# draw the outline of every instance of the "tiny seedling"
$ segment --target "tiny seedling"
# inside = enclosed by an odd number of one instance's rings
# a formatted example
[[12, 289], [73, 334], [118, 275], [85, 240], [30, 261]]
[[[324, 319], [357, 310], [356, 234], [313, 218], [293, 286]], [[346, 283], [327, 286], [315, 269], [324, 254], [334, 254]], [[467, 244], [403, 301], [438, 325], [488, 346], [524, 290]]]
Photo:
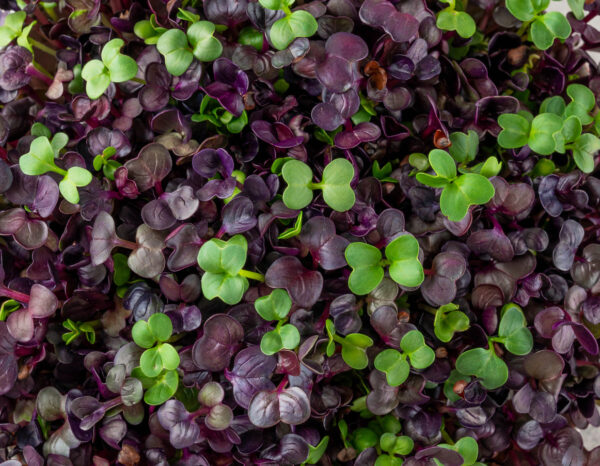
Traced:
[[551, 47], [555, 39], [565, 39], [570, 36], [572, 29], [565, 15], [560, 12], [544, 12], [550, 3], [550, 0], [506, 0], [506, 7], [514, 17], [523, 22], [521, 31], [528, 30], [528, 38], [541, 50], [545, 50]]
[[489, 337], [487, 349], [481, 347], [468, 350], [459, 355], [456, 362], [456, 368], [462, 375], [471, 375], [479, 378], [486, 389], [492, 390], [504, 385], [508, 378], [508, 369], [505, 362], [497, 356], [494, 347], [494, 342], [502, 343], [508, 351], [516, 355], [522, 356], [531, 352], [533, 345], [533, 338], [527, 326], [524, 314], [519, 306], [513, 303], [508, 303], [502, 308], [497, 337]]
[[316, 33], [318, 28], [318, 24], [315, 18], [306, 10], [297, 10], [292, 12], [290, 8], [295, 0], [259, 0], [259, 3], [265, 8], [271, 10], [279, 10], [284, 12], [285, 16], [279, 19], [272, 24], [268, 33], [270, 41], [276, 49], [283, 50], [295, 39], [299, 37], [310, 37]]
[[58, 167], [55, 163], [55, 157], [57, 157], [60, 151], [68, 143], [68, 136], [64, 133], [56, 133], [50, 142], [48, 136], [39, 136], [32, 141], [29, 152], [21, 156], [19, 160], [19, 167], [24, 174], [34, 176], [44, 174], [48, 172], [53, 172], [57, 173], [63, 177], [59, 184], [59, 189], [64, 198], [72, 204], [77, 204], [79, 201], [78, 187], [83, 187], [88, 185], [92, 179], [92, 174], [87, 170], [83, 168], [75, 166], [65, 170]]
[[345, 251], [346, 260], [352, 271], [348, 280], [348, 286], [353, 293], [360, 295], [368, 294], [376, 288], [384, 277], [384, 267], [389, 266], [389, 275], [397, 283], [403, 286], [412, 287], [420, 285], [424, 279], [423, 267], [418, 258], [419, 252], [419, 245], [416, 239], [410, 233], [395, 238], [385, 249], [386, 260], [382, 258], [381, 251], [374, 246], [360, 242], [355, 242], [348, 245]]
[[466, 12], [456, 10], [456, 0], [440, 0], [449, 5], [437, 14], [437, 19], [436, 23], [438, 28], [447, 31], [455, 31], [463, 38], [470, 38], [476, 33], [476, 24], [473, 18]]
[[275, 289], [269, 295], [258, 298], [254, 304], [257, 313], [266, 321], [277, 321], [276, 329], [266, 332], [261, 339], [260, 347], [262, 352], [267, 355], [272, 355], [277, 353], [283, 349], [294, 350], [300, 342], [300, 334], [297, 328], [292, 324], [286, 324], [288, 315], [291, 309], [292, 303], [291, 299], [287, 291], [283, 289]]
[[101, 60], [95, 59], [89, 61], [82, 67], [81, 76], [86, 82], [86, 93], [90, 99], [98, 99], [106, 90], [109, 86], [111, 82], [118, 83], [128, 81], [134, 78], [139, 70], [136, 61], [132, 58], [119, 52], [125, 43], [122, 39], [112, 39], [104, 45], [101, 54]]
[[[386, 380], [390, 386], [398, 386], [405, 382], [408, 377], [411, 366], [416, 369], [424, 369], [430, 366], [435, 360], [435, 353], [425, 342], [422, 333], [417, 330], [411, 330], [405, 334], [400, 342], [401, 351], [394, 349], [387, 349], [378, 354], [375, 359], [374, 364], [375, 368], [386, 374]], [[410, 363], [407, 361], [407, 357]]]
[[468, 173], [458, 176], [455, 162], [448, 152], [439, 149], [435, 149], [430, 152], [428, 157], [430, 165], [435, 172], [436, 176], [425, 173], [417, 173], [416, 178], [420, 183], [436, 188], [442, 188], [440, 199], [440, 206], [442, 213], [452, 221], [461, 221], [467, 213], [469, 206], [474, 205], [481, 205], [487, 203], [494, 196], [494, 188], [492, 184], [485, 176], [475, 173]]
[[198, 252], [198, 264], [204, 272], [201, 281], [202, 292], [207, 299], [218, 297], [226, 303], [231, 305], [239, 303], [249, 286], [248, 278], [264, 281], [263, 275], [254, 272], [243, 270], [247, 255], [248, 246], [245, 237], [241, 235], [235, 235], [227, 241], [215, 238], [204, 243]]
[[140, 380], [146, 392], [143, 399], [147, 404], [154, 405], [162, 404], [174, 395], [177, 389], [179, 377], [176, 370], [180, 362], [179, 355], [174, 347], [166, 342], [171, 336], [173, 329], [171, 320], [166, 314], [156, 313], [150, 316], [148, 321], [140, 320], [132, 327], [132, 336], [135, 343], [146, 350], [141, 354], [139, 367], [135, 368], [131, 375]]
[[332, 161], [324, 168], [322, 181], [318, 183], [312, 183], [313, 172], [307, 164], [298, 160], [291, 160], [285, 163], [282, 170], [282, 175], [287, 184], [283, 194], [283, 201], [288, 208], [298, 210], [302, 209], [311, 203], [313, 196], [313, 190], [322, 189], [324, 201], [334, 210], [341, 212], [347, 211], [353, 207], [355, 202], [355, 194], [350, 184], [354, 176], [354, 168], [348, 160], [339, 158]]
[[342, 357], [348, 366], [354, 369], [361, 370], [368, 366], [368, 357], [365, 350], [373, 345], [373, 340], [369, 337], [360, 333], [352, 333], [342, 337], [335, 333], [335, 327], [332, 321], [328, 319], [326, 322], [326, 330], [328, 337], [328, 343], [326, 349], [326, 354], [330, 357], [335, 353], [336, 343], [341, 344], [341, 350]]

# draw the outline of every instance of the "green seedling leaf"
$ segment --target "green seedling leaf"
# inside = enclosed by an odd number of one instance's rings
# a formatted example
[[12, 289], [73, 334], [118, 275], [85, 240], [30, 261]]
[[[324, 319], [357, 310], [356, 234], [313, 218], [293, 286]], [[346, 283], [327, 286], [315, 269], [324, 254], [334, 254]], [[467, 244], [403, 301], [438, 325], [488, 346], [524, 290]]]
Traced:
[[390, 262], [389, 273], [391, 278], [397, 283], [403, 286], [410, 287], [415, 287], [420, 285], [424, 279], [424, 273], [422, 265], [418, 260], [419, 250], [419, 245], [417, 240], [411, 234], [407, 234], [398, 237], [388, 244], [385, 250], [386, 258]]
[[502, 167], [502, 162], [499, 162], [497, 158], [493, 156], [489, 156], [486, 160], [479, 168], [479, 173], [486, 178], [490, 178], [494, 176], [498, 175]]
[[476, 24], [473, 18], [468, 13], [461, 11], [456, 11], [451, 8], [446, 8], [438, 13], [436, 25], [440, 29], [450, 31], [455, 31], [463, 38], [470, 38], [476, 33]]
[[529, 147], [535, 152], [542, 155], [549, 155], [555, 152], [556, 145], [554, 135], [562, 130], [563, 122], [562, 118], [552, 113], [539, 114], [533, 119], [528, 140]]
[[343, 212], [353, 208], [355, 201], [355, 194], [350, 184], [354, 176], [354, 168], [350, 162], [345, 159], [339, 158], [330, 162], [324, 169], [322, 181], [318, 186], [322, 189], [325, 202], [333, 209], [339, 212]]
[[539, 113], [553, 113], [559, 116], [563, 116], [564, 112], [565, 112], [566, 106], [564, 99], [560, 96], [553, 96], [545, 99], [540, 106]]
[[474, 130], [469, 130], [468, 133], [456, 132], [450, 134], [450, 140], [452, 144], [449, 148], [450, 154], [455, 161], [459, 163], [467, 163], [474, 160], [477, 155], [479, 148], [479, 138], [477, 134]]
[[488, 349], [480, 348], [476, 348], [468, 350], [460, 354], [456, 361], [456, 368], [461, 374], [475, 376], [481, 380], [481, 384], [488, 390], [493, 390], [500, 387], [505, 384], [508, 378], [508, 369], [504, 361], [495, 354], [492, 343]]
[[435, 361], [435, 353], [425, 342], [422, 333], [417, 330], [411, 330], [404, 335], [400, 343], [400, 346], [404, 354], [408, 355], [412, 367], [419, 369], [424, 369], [430, 366]]
[[167, 343], [164, 343], [157, 346], [158, 352], [161, 358], [162, 362], [163, 368], [169, 370], [175, 370], [179, 366], [180, 360], [178, 353], [173, 346]]
[[533, 347], [533, 338], [531, 332], [527, 327], [527, 323], [524, 315], [520, 307], [513, 303], [509, 303], [502, 308], [501, 314], [501, 318], [498, 329], [498, 334], [507, 350], [516, 355], [522, 356], [530, 353]]
[[130, 57], [120, 53], [120, 51], [124, 44], [123, 39], [113, 39], [104, 45], [101, 54], [102, 61], [95, 59], [90, 61], [85, 64], [82, 70], [81, 75], [86, 82], [86, 93], [90, 99], [98, 99], [106, 90], [111, 82], [119, 83], [127, 81], [133, 78], [137, 73], [138, 69], [136, 61]]
[[149, 349], [143, 352], [140, 358], [140, 367], [142, 371], [146, 376], [151, 378], [156, 377], [162, 372], [163, 368], [163, 362], [157, 346]]
[[152, 381], [152, 385], [148, 388], [144, 396], [144, 402], [149, 405], [154, 406], [160, 405], [164, 403], [174, 395], [178, 387], [179, 377], [176, 371], [165, 371], [159, 376]]
[[379, 163], [376, 159], [372, 167], [372, 172], [374, 177], [383, 182], [387, 182], [396, 183], [399, 181], [389, 176], [393, 172], [392, 164], [388, 161], [382, 168]]
[[364, 295], [369, 293], [376, 288], [384, 277], [384, 270], [381, 264], [382, 258], [380, 250], [373, 246], [362, 242], [349, 243], [345, 251], [345, 257], [348, 264], [352, 269], [351, 273], [348, 280], [348, 285], [351, 291], [358, 295]]
[[426, 154], [421, 153], [413, 153], [409, 155], [409, 164], [417, 170], [419, 171], [423, 171], [427, 170], [430, 166], [429, 161]]
[[257, 30], [250, 26], [247, 26], [242, 29], [239, 34], [238, 39], [238, 43], [245, 45], [249, 45], [253, 47], [258, 51], [262, 51], [263, 47], [264, 37], [262, 32]]
[[578, 20], [582, 20], [585, 16], [584, 9], [585, 0], [567, 0], [567, 2], [573, 14]]
[[19, 37], [22, 31], [24, 22], [26, 18], [26, 13], [23, 11], [17, 11], [7, 15], [2, 26], [0, 26], [0, 47], [4, 47], [8, 45], [13, 40]]
[[440, 198], [440, 207], [443, 213], [452, 221], [459, 221], [463, 219], [467, 212], [470, 205], [481, 205], [487, 203], [494, 196], [494, 187], [488, 179], [480, 174], [469, 173], [461, 176], [454, 182], [445, 187]]
[[555, 146], [555, 151], [560, 153], [564, 153], [566, 148], [565, 145], [574, 142], [581, 134], [582, 130], [582, 126], [580, 121], [578, 117], [572, 115], [563, 121], [563, 125], [561, 131], [554, 134]]
[[594, 93], [586, 86], [579, 84], [571, 84], [566, 88], [567, 95], [571, 98], [571, 102], [566, 107], [564, 114], [565, 117], [574, 116], [578, 117], [582, 125], [586, 125], [593, 122], [593, 118], [589, 113], [594, 109], [596, 102]]
[[187, 10], [180, 8], [178, 10], [177, 17], [186, 21], [191, 22], [195, 22], [200, 20], [200, 15], [196, 14], [193, 13]]
[[19, 303], [13, 299], [9, 299], [5, 301], [0, 305], [0, 321], [5, 321], [9, 315], [17, 310], [21, 307], [20, 303]]
[[524, 146], [528, 143], [531, 126], [530, 120], [519, 114], [510, 114], [506, 113], [500, 115], [498, 119], [498, 123], [502, 128], [502, 130], [498, 136], [498, 144], [502, 147], [508, 149], [516, 149]]
[[170, 74], [176, 76], [181, 76], [189, 67], [192, 62], [194, 57], [189, 47], [187, 35], [182, 30], [174, 28], [168, 30], [161, 35], [157, 42], [157, 49], [165, 57], [165, 65]]
[[368, 357], [365, 350], [373, 345], [373, 340], [369, 337], [360, 333], [351, 333], [344, 338], [340, 342], [342, 345], [342, 358], [350, 367], [357, 370], [361, 370], [367, 367], [368, 363]]
[[283, 193], [283, 201], [288, 208], [296, 210], [300, 210], [309, 205], [313, 198], [311, 186], [313, 175], [312, 171], [308, 165], [300, 161], [294, 159], [286, 162], [281, 171], [283, 177], [287, 184], [287, 186]]
[[549, 12], [537, 17], [531, 26], [529, 33], [531, 39], [536, 46], [541, 50], [545, 50], [551, 47], [556, 38], [564, 40], [570, 36], [572, 30], [570, 25], [564, 14], [559, 12]]
[[456, 305], [451, 303], [438, 308], [436, 312], [434, 322], [434, 333], [439, 340], [443, 342], [449, 342], [453, 337], [455, 332], [461, 332], [467, 330], [469, 327], [469, 318], [462, 312], [457, 310], [460, 308]]
[[462, 381], [468, 383], [471, 381], [471, 377], [464, 375], [457, 371], [458, 370], [453, 369], [450, 374], [448, 378], [444, 383], [443, 389], [445, 397], [452, 403], [454, 403], [462, 398], [454, 392], [454, 387], [457, 382]]
[[321, 440], [316, 446], [309, 444], [309, 454], [306, 460], [303, 464], [314, 465], [312, 464], [317, 464], [325, 452], [327, 448], [329, 441], [330, 437], [325, 435]]
[[506, 0], [506, 6], [513, 16], [524, 22], [530, 21], [539, 13], [545, 10], [550, 3], [550, 0]]
[[132, 337], [135, 343], [139, 346], [143, 348], [152, 348], [157, 340], [150, 329], [149, 325], [147, 321], [139, 320], [141, 321], [136, 322], [132, 328]]
[[215, 31], [215, 25], [208, 21], [199, 21], [194, 23], [188, 28], [187, 35], [188, 38], [193, 50], [193, 56], [200, 61], [205, 62], [210, 62], [215, 60], [222, 55], [223, 48], [221, 42], [216, 38], [213, 35]]
[[287, 349], [292, 350], [296, 348], [300, 342], [300, 335], [298, 330], [293, 324], [286, 324], [264, 334], [260, 344], [261, 351], [267, 355], [272, 355], [277, 353], [283, 349]]
[[456, 451], [458, 453], [463, 457], [463, 466], [472, 466], [477, 463], [478, 453], [478, 443], [473, 437], [467, 436], [461, 438], [453, 445], [443, 443], [437, 445], [440, 447], [445, 448]]
[[280, 0], [259, 0], [259, 2], [264, 8], [272, 10], [282, 10], [286, 8], [289, 8], [290, 5], [294, 3], [294, 1]]
[[589, 133], [585, 133], [578, 137], [571, 146], [575, 163], [580, 170], [585, 173], [591, 173], [594, 169], [595, 166], [594, 159], [595, 154], [600, 150], [600, 139], [594, 135]]
[[148, 320], [148, 325], [151, 332], [158, 342], [164, 342], [168, 340], [172, 334], [173, 328], [171, 319], [166, 315], [162, 313], [155, 313], [150, 316]]
[[273, 321], [285, 319], [290, 311], [292, 304], [291, 298], [286, 290], [282, 289], [275, 289], [271, 294], [258, 298], [254, 304], [256, 310], [261, 317], [267, 321]]
[[35, 122], [32, 126], [30, 132], [32, 136], [37, 137], [44, 136], [49, 139], [51, 139], [52, 135], [49, 129], [43, 124], [39, 122]]
[[382, 434], [379, 440], [380, 448], [384, 451], [392, 455], [407, 455], [413, 450], [414, 446], [414, 442], [410, 437], [406, 436], [397, 436], [393, 433], [386, 432]]
[[278, 239], [289, 239], [296, 236], [300, 234], [302, 226], [303, 212], [301, 211], [297, 218], [295, 223], [293, 227], [287, 229], [278, 236]]
[[138, 71], [137, 63], [134, 59], [126, 55], [119, 53], [124, 44], [123, 39], [113, 39], [104, 45], [101, 54], [102, 61], [109, 72], [110, 80], [113, 82], [118, 83], [127, 81], [135, 77]]
[[32, 176], [41, 175], [51, 171], [56, 171], [57, 168], [54, 161], [54, 151], [50, 142], [46, 136], [40, 136], [33, 140], [30, 146], [30, 151], [19, 158], [19, 167], [24, 174]]
[[135, 35], [144, 40], [147, 45], [152, 45], [157, 43], [160, 36], [168, 29], [158, 26], [156, 22], [155, 15], [151, 14], [150, 20], [143, 20], [136, 23], [134, 27], [134, 31]]
[[429, 154], [429, 162], [431, 166], [438, 176], [446, 179], [451, 181], [457, 176], [456, 165], [454, 159], [445, 151], [438, 149], [433, 149]]
[[247, 253], [247, 242], [244, 236], [236, 235], [227, 241], [214, 238], [202, 245], [198, 254], [198, 264], [205, 271], [201, 280], [202, 292], [208, 300], [218, 297], [226, 303], [232, 305], [238, 303], [249, 286], [248, 280], [244, 277], [238, 275], [246, 261]]
[[90, 99], [98, 99], [106, 90], [109, 86], [111, 81], [110, 75], [108, 70], [100, 60], [94, 59], [86, 63], [82, 69], [81, 76], [86, 82], [86, 93]]
[[374, 367], [378, 370], [385, 373], [387, 382], [391, 386], [399, 386], [407, 379], [410, 372], [410, 366], [405, 357], [398, 351], [394, 349], [387, 349], [376, 355], [374, 362]]
[[271, 27], [269, 33], [269, 38], [274, 47], [279, 50], [283, 50], [295, 39], [299, 37], [310, 37], [316, 33], [318, 28], [318, 24], [315, 18], [306, 10], [297, 10], [276, 21]]

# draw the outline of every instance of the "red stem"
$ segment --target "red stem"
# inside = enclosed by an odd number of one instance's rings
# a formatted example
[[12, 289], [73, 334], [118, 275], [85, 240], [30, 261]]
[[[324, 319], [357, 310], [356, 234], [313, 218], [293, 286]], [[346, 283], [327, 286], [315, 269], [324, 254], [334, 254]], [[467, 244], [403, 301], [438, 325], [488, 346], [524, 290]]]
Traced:
[[30, 302], [30, 296], [24, 293], [19, 292], [15, 290], [10, 289], [2, 285], [0, 287], [0, 295], [26, 304]]

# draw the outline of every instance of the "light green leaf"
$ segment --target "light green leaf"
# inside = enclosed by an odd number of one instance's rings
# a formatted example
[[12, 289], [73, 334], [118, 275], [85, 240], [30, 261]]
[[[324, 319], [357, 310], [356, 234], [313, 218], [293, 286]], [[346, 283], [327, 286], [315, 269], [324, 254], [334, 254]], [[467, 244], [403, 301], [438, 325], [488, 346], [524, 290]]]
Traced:
[[520, 307], [513, 303], [509, 303], [502, 308], [502, 314], [498, 330], [499, 337], [504, 338], [503, 343], [509, 352], [522, 356], [530, 353], [533, 346], [533, 338], [528, 328], [526, 327], [527, 323], [524, 315]]
[[282, 169], [282, 175], [287, 184], [283, 194], [283, 200], [285, 205], [290, 209], [299, 210], [307, 206], [313, 200], [313, 194], [310, 186], [313, 175], [312, 171], [308, 165], [300, 161], [294, 159], [286, 162]]
[[562, 118], [552, 113], [546, 113], [535, 116], [531, 124], [531, 128], [528, 140], [529, 147], [535, 152], [542, 155], [551, 155], [555, 150], [556, 142], [555, 144], [554, 134], [561, 131], [563, 123]]
[[381, 265], [382, 256], [380, 250], [371, 245], [360, 242], [349, 243], [345, 251], [345, 257], [348, 264], [352, 269], [348, 282], [348, 286], [352, 292], [358, 295], [364, 295], [369, 293], [377, 287], [383, 278], [384, 271]]
[[150, 388], [146, 392], [144, 396], [144, 401], [146, 404], [154, 406], [163, 404], [174, 395], [177, 390], [179, 379], [179, 377], [176, 371], [166, 371], [158, 377]]
[[89, 171], [84, 168], [79, 167], [75, 166], [68, 169], [66, 178], [76, 186], [78, 187], [82, 187], [86, 186], [90, 183], [92, 179], [92, 175]]
[[477, 134], [474, 130], [469, 130], [468, 133], [459, 132], [451, 133], [450, 136], [450, 140], [452, 144], [449, 148], [449, 152], [456, 162], [461, 163], [473, 161], [476, 157], [479, 149], [479, 138]]
[[193, 54], [199, 61], [208, 62], [213, 61], [222, 55], [223, 48], [221, 42], [216, 38], [213, 35], [215, 31], [215, 25], [208, 21], [197, 21], [188, 28], [187, 35], [193, 50]]
[[545, 50], [551, 47], [556, 38], [565, 39], [571, 34], [571, 27], [565, 16], [559, 12], [549, 12], [541, 16], [538, 16], [531, 26], [530, 33], [531, 38], [535, 45], [541, 50]]
[[405, 382], [410, 372], [410, 367], [404, 356], [398, 351], [394, 349], [386, 349], [378, 354], [375, 358], [374, 363], [374, 367], [378, 370], [385, 373], [387, 382], [391, 386], [398, 386]]
[[579, 84], [572, 84], [567, 87], [567, 94], [572, 100], [566, 107], [564, 116], [567, 117], [573, 115], [579, 118], [583, 126], [592, 123], [593, 117], [589, 114], [595, 108], [596, 101], [594, 93], [586, 86]]
[[457, 174], [455, 161], [447, 152], [439, 149], [434, 149], [428, 154], [429, 162], [431, 166], [438, 176], [451, 180], [455, 178]]
[[461, 373], [465, 375], [472, 375], [481, 379], [481, 383], [487, 390], [493, 390], [500, 387], [505, 384], [508, 378], [508, 369], [504, 361], [497, 356], [494, 351], [492, 346], [490, 349], [476, 348], [466, 351], [460, 354], [456, 361], [456, 369]]
[[595, 166], [594, 159], [595, 154], [600, 150], [600, 139], [594, 135], [587, 132], [576, 139], [572, 146], [573, 156], [575, 162], [579, 169], [585, 173], [591, 173], [594, 169]]
[[270, 40], [274, 47], [281, 50], [285, 49], [296, 37], [310, 37], [316, 33], [318, 28], [318, 24], [314, 17], [307, 11], [303, 10], [298, 10], [276, 21], [271, 27], [269, 33]]
[[498, 124], [503, 128], [498, 137], [498, 144], [502, 147], [508, 149], [513, 149], [522, 147], [527, 145], [530, 131], [530, 121], [521, 115], [517, 114], [510, 114], [506, 113], [500, 115], [498, 119]]
[[180, 76], [188, 69], [193, 60], [193, 54], [189, 48], [187, 35], [182, 30], [174, 28], [168, 30], [160, 36], [157, 42], [157, 49], [165, 57], [165, 65], [168, 71], [175, 76]]
[[59, 183], [59, 190], [63, 197], [69, 202], [73, 204], [79, 204], [79, 194], [76, 185], [66, 177]]
[[390, 277], [397, 283], [406, 287], [415, 287], [420, 285], [424, 279], [424, 272], [421, 264], [418, 259], [419, 249], [418, 241], [411, 234], [407, 234], [398, 237], [388, 244], [385, 250], [386, 257], [391, 263], [389, 269]]
[[54, 152], [49, 140], [44, 136], [40, 136], [33, 140], [30, 146], [30, 151], [19, 158], [19, 165], [21, 170], [24, 174], [34, 176], [43, 174], [52, 171], [56, 168], [54, 161]]
[[343, 212], [349, 210], [354, 206], [355, 200], [354, 190], [351, 188], [350, 183], [354, 176], [354, 168], [350, 162], [345, 159], [339, 158], [330, 162], [324, 169], [322, 181], [319, 185], [323, 192], [323, 197], [326, 203], [333, 209], [339, 212]]
[[256, 299], [254, 305], [256, 310], [261, 317], [266, 320], [269, 321], [281, 320], [287, 317], [292, 305], [291, 299], [287, 291], [283, 289], [274, 289], [271, 294]]
[[457, 11], [449, 8], [441, 11], [438, 14], [436, 23], [438, 28], [447, 31], [456, 31], [462, 38], [470, 38], [476, 33], [476, 24], [472, 17], [467, 13], [463, 11]]

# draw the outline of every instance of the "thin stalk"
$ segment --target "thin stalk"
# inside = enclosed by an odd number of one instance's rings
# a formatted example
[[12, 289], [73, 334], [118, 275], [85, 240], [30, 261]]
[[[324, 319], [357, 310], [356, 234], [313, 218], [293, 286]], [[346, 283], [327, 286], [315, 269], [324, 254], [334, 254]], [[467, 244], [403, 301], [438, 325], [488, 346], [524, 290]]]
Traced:
[[53, 76], [46, 70], [42, 66], [35, 62], [33, 62], [26, 66], [26, 73], [31, 77], [39, 79], [47, 85], [51, 85], [53, 80]]
[[44, 44], [30, 37], [28, 39], [31, 44], [32, 45], [39, 50], [48, 54], [52, 56], [56, 57], [56, 50], [55, 50]]
[[127, 249], [134, 250], [138, 247], [137, 243], [117, 238], [114, 242], [114, 246], [121, 247]]
[[442, 437], [446, 443], [450, 445], [454, 445], [455, 443], [453, 440], [445, 430], [446, 429], [442, 429], [441, 431]]
[[264, 275], [256, 272], [248, 271], [243, 269], [238, 272], [239, 275], [244, 277], [262, 282], [266, 281]]
[[144, 85], [146, 84], [146, 81], [143, 79], [136, 77], [134, 77], [130, 80]]
[[27, 304], [30, 300], [30, 296], [24, 293], [19, 292], [15, 290], [10, 289], [4, 286], [0, 286], [0, 295], [16, 301]]

